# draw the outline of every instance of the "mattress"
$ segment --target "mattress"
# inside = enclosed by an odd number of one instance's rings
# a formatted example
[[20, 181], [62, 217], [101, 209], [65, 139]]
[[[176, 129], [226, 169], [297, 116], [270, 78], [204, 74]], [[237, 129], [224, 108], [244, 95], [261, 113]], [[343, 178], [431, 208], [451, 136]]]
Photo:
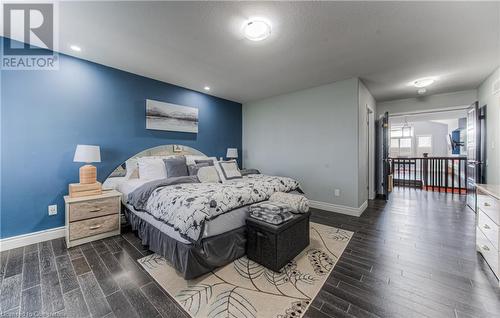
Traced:
[[[206, 222], [202, 238], [203, 239], [211, 237], [243, 227], [245, 225], [245, 221], [248, 214], [248, 206], [245, 206], [221, 215], [214, 219]], [[130, 204], [125, 204], [128, 210], [138, 217], [157, 228], [163, 233], [176, 240], [185, 244], [190, 244], [192, 243], [180, 236], [179, 232], [175, 231], [173, 227], [155, 219], [155, 218], [146, 212], [136, 211]]]
[[[182, 243], [191, 244], [189, 241], [181, 237], [179, 233], [172, 227], [156, 219], [146, 212], [137, 211], [130, 205], [126, 203], [128, 195], [140, 186], [152, 180], [130, 179], [128, 180], [120, 180], [122, 181], [116, 184], [116, 189], [122, 193], [122, 202], [127, 208], [131, 212], [140, 218], [157, 228], [162, 232]], [[245, 225], [245, 220], [248, 214], [248, 207], [246, 206], [231, 211], [205, 223], [202, 239], [218, 235], [241, 227]]]

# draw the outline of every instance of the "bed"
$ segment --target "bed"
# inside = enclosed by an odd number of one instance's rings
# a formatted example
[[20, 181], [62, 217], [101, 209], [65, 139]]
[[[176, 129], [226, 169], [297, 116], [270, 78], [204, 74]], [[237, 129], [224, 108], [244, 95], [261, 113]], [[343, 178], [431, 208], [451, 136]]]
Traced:
[[[250, 204], [268, 199], [271, 194], [278, 191], [293, 192], [300, 190], [297, 182], [291, 178], [261, 175], [250, 175], [222, 183], [198, 183], [187, 177], [150, 180], [120, 176], [109, 177], [103, 186], [115, 188], [122, 193], [122, 203], [123, 211], [132, 228], [142, 241], [142, 245], [147, 245], [151, 251], [163, 256], [172, 264], [185, 279], [192, 279], [211, 271], [245, 255], [246, 246], [245, 222]], [[195, 152], [201, 156], [198, 151], [189, 149], [189, 153]]]

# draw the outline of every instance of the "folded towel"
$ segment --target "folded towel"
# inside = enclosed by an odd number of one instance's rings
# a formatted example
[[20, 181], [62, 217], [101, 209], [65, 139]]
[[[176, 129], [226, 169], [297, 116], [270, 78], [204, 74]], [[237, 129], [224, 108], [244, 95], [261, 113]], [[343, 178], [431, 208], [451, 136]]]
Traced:
[[309, 209], [309, 203], [307, 198], [302, 195], [288, 193], [280, 192], [276, 192], [270, 196], [269, 201], [274, 203], [279, 202], [284, 203], [289, 205], [294, 213], [306, 213]]
[[288, 204], [280, 202], [275, 202], [263, 201], [265, 202], [256, 203], [250, 206], [249, 209], [250, 212], [259, 212], [276, 213], [274, 214], [285, 212], [290, 212], [291, 208]]
[[251, 212], [250, 215], [252, 217], [258, 219], [267, 223], [270, 223], [276, 225], [283, 223], [293, 218], [293, 214], [292, 213], [288, 211], [279, 213], [275, 213], [262, 211], [257, 211], [259, 212]]

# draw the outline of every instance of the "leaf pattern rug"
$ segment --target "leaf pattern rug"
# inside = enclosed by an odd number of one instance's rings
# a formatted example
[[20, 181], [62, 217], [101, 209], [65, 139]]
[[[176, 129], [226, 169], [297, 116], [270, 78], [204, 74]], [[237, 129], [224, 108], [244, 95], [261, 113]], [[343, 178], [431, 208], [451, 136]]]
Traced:
[[352, 232], [316, 223], [310, 223], [310, 245], [300, 254], [279, 272], [272, 271], [245, 257], [239, 259], [210, 273], [193, 280], [186, 280], [174, 270], [164, 258], [156, 254], [149, 255], [138, 261], [145, 269], [192, 317], [201, 318], [220, 318], [224, 317], [249, 318], [263, 318], [272, 317], [281, 318], [302, 317], [308, 307], [319, 292], [352, 236]]

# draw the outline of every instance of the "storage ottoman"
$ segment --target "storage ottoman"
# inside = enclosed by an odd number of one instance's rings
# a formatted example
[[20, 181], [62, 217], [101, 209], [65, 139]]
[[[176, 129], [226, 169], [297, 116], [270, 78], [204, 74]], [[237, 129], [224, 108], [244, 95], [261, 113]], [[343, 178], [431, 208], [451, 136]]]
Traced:
[[308, 246], [310, 241], [309, 228], [309, 222], [310, 212], [302, 214], [297, 214], [291, 219], [279, 225], [275, 225], [259, 220], [250, 217], [246, 219], [247, 235], [247, 257], [252, 260], [276, 272], [277, 272]]

